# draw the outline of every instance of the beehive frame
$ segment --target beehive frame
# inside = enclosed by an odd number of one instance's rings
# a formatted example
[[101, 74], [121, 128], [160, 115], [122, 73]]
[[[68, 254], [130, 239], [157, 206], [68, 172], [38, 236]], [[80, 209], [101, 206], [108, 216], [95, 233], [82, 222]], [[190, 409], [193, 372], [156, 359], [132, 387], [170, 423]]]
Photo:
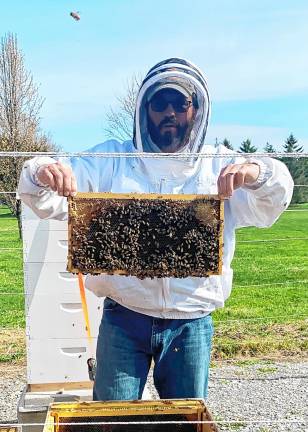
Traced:
[[[68, 231], [68, 271], [75, 273], [88, 273], [95, 274], [104, 273], [120, 275], [132, 275], [140, 278], [149, 277], [170, 277], [205, 276], [221, 274], [222, 270], [223, 236], [223, 222], [224, 216], [223, 201], [216, 195], [138, 194], [92, 193], [79, 193], [75, 196], [68, 199], [69, 212]], [[156, 268], [140, 270], [136, 273], [132, 270], [120, 265], [115, 268], [89, 268], [84, 264], [79, 263], [76, 251], [81, 251], [88, 247], [92, 248], [84, 239], [91, 231], [89, 223], [97, 220], [96, 215], [100, 208], [98, 203], [109, 208], [104, 213], [109, 215], [111, 206], [128, 206], [128, 202], [132, 206], [151, 206], [152, 213], [157, 206], [169, 211], [179, 212], [186, 217], [193, 210], [186, 210], [193, 208], [194, 222], [198, 229], [198, 234], [194, 233], [198, 241], [197, 246], [206, 252], [190, 255], [181, 248], [181, 240], [173, 233], [174, 239], [169, 240], [174, 243], [176, 238], [177, 255], [171, 247], [167, 246], [177, 261], [173, 263], [172, 258], [167, 261], [157, 262]], [[213, 234], [212, 244], [216, 247], [206, 249], [199, 237], [204, 240], [202, 236], [206, 236], [206, 229]], [[196, 256], [203, 258], [201, 270], [199, 262], [195, 266], [190, 262], [184, 262], [187, 257]], [[213, 262], [205, 255], [213, 250]], [[158, 249], [157, 256], [159, 256], [159, 242], [152, 239]], [[178, 257], [183, 251], [183, 261]], [[157, 227], [157, 224], [152, 222], [152, 226]], [[170, 222], [169, 231], [173, 229]], [[182, 268], [178, 272], [177, 265]], [[127, 249], [126, 243], [122, 246]], [[83, 241], [78, 240], [83, 236]], [[205, 256], [208, 264], [205, 264]], [[152, 229], [150, 224], [148, 230]], [[164, 242], [168, 241], [163, 237]], [[198, 214], [198, 219], [194, 213]], [[78, 236], [82, 230], [82, 235]], [[87, 258], [87, 262], [92, 260]]]
[[[175, 399], [167, 400], [161, 399], [148, 401], [144, 400], [124, 401], [87, 402], [77, 403], [54, 403], [50, 405], [48, 411], [43, 432], [67, 432], [79, 430], [86, 432], [88, 427], [92, 432], [94, 427], [99, 431], [117, 432], [121, 426], [123, 431], [123, 425], [96, 425], [93, 423], [116, 422], [127, 422], [124, 429], [131, 431], [146, 430], [151, 426], [156, 428], [157, 432], [166, 430], [175, 431], [181, 431], [183, 426], [189, 430], [197, 432], [217, 432], [217, 428], [211, 414], [207, 408], [203, 399]], [[152, 425], [129, 425], [129, 421], [134, 422], [178, 421], [178, 424]], [[180, 423], [194, 420], [195, 424]], [[84, 423], [79, 428], [75, 423]], [[72, 426], [68, 425], [72, 422]], [[84, 424], [88, 422], [88, 426]], [[198, 423], [204, 421], [205, 423]]]

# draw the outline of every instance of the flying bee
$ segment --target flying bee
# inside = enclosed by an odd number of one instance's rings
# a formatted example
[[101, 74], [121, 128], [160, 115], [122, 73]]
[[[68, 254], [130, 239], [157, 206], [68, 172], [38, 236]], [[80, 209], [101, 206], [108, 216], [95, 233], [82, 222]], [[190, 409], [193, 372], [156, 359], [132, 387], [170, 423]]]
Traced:
[[72, 11], [71, 13], [70, 11], [70, 15], [74, 20], [79, 21], [80, 19], [80, 15], [79, 11], [77, 12]]

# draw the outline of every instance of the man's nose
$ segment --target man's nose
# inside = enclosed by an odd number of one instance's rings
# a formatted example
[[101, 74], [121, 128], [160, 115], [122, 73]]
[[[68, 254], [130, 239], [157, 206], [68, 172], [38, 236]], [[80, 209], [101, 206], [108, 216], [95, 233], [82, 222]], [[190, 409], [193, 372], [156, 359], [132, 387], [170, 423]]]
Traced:
[[175, 116], [175, 111], [173, 105], [170, 103], [168, 103], [168, 104], [164, 111], [164, 114], [169, 117], [170, 116]]

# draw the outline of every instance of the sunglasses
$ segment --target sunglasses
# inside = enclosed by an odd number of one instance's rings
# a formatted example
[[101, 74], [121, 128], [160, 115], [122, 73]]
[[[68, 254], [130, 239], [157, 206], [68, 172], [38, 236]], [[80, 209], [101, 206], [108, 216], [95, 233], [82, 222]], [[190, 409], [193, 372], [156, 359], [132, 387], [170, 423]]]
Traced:
[[151, 108], [154, 112], [164, 112], [170, 103], [176, 112], [181, 113], [187, 112], [189, 108], [192, 104], [192, 101], [187, 100], [184, 96], [180, 94], [176, 95], [159, 93], [155, 95], [152, 98], [149, 103]]

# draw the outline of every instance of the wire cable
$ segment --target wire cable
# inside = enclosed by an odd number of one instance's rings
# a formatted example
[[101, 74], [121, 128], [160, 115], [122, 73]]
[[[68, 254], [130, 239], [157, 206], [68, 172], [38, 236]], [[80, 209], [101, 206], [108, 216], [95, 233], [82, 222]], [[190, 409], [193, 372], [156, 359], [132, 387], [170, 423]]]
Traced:
[[223, 325], [231, 323], [240, 322], [245, 322], [262, 321], [267, 320], [273, 321], [279, 318], [287, 318], [287, 320], [299, 319], [297, 318], [302, 317], [303, 317], [308, 319], [308, 315], [306, 314], [299, 314], [295, 315], [280, 315], [265, 317], [267, 316], [250, 318], [228, 319], [220, 319], [214, 318], [215, 324], [215, 325], [219, 325], [221, 324]]
[[128, 153], [122, 152], [66, 152], [32, 152], [10, 151], [0, 151], [0, 157], [12, 157], [16, 158], [23, 157], [37, 157], [41, 156], [48, 157], [58, 157], [62, 158], [81, 157], [91, 157], [114, 158], [135, 158], [137, 157], [149, 159], [166, 159], [170, 158], [174, 159], [207, 158], [226, 158], [241, 157], [250, 159], [252, 158], [271, 157], [292, 158], [299, 159], [308, 157], [308, 152], [304, 152], [300, 153], [296, 152], [282, 152], [268, 153], [264, 152], [244, 153], [233, 152], [227, 153], [159, 153], [137, 152], [132, 152]]
[[214, 420], [190, 420], [182, 421], [184, 420], [172, 421], [139, 421], [123, 422], [125, 421], [118, 422], [114, 421], [110, 422], [97, 421], [91, 422], [58, 422], [58, 421], [42, 423], [14, 423], [0, 424], [7, 427], [20, 428], [24, 427], [39, 426], [53, 426], [57, 425], [66, 426], [82, 426], [125, 425], [155, 425], [198, 424], [211, 424], [215, 423], [220, 424], [238, 424], [239, 422], [247, 424], [287, 424], [308, 424], [308, 419], [290, 419], [270, 420], [272, 419], [250, 420], [241, 419], [235, 420]]
[[[308, 237], [288, 237], [286, 238], [278, 238], [266, 239], [246, 240], [237, 240], [236, 243], [269, 243], [279, 241], [293, 241], [300, 240], [298, 241], [308, 240]], [[7, 248], [0, 247], [0, 252], [3, 251], [8, 251], [17, 250], [22, 251], [23, 249], [22, 247], [18, 248], [17, 247]], [[0, 231], [1, 233], [1, 229]]]
[[266, 239], [248, 240], [237, 240], [236, 243], [258, 243], [263, 242], [261, 243], [268, 242], [285, 241], [304, 240], [308, 240], [308, 237], [296, 237], [290, 238], [292, 237], [288, 237], [286, 238], [278, 238]]
[[243, 288], [258, 287], [264, 286], [283, 285], [290, 285], [302, 283], [308, 283], [308, 279], [302, 279], [304, 280], [299, 280], [279, 282], [267, 282], [259, 284], [252, 284], [236, 285], [236, 283], [233, 284], [233, 289], [239, 288]]
[[[14, 195], [15, 193], [15, 195], [19, 192], [15, 191], [0, 191], [0, 194], [6, 195], [7, 193], [7, 195], [10, 194]], [[294, 185], [294, 187], [308, 187], [308, 185]], [[289, 209], [285, 210], [285, 211], [289, 211], [287, 210]], [[297, 209], [293, 210], [294, 211]]]

